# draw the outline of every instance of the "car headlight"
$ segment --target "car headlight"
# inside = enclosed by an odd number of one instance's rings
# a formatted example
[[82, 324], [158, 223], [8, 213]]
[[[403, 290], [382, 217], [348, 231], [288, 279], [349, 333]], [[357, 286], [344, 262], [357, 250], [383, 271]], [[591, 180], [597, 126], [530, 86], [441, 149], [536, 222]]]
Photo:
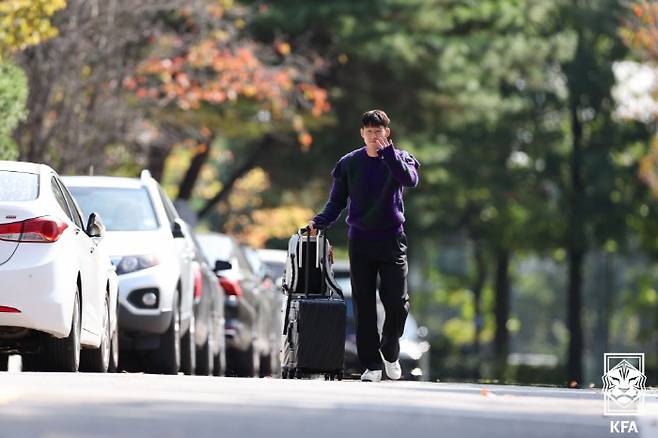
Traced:
[[126, 256], [121, 258], [116, 267], [116, 271], [118, 275], [125, 274], [141, 270], [155, 266], [159, 264], [159, 261], [156, 256], [152, 255], [140, 255], [138, 256]]

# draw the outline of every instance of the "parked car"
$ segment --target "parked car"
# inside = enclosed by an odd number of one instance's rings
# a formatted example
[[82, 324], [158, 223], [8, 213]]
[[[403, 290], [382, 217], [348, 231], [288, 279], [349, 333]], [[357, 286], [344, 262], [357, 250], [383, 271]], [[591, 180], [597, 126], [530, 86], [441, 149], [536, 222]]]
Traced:
[[78, 206], [56, 172], [48, 166], [40, 164], [0, 161], [0, 369], [7, 370], [8, 354], [21, 354], [24, 370], [86, 371], [103, 372], [116, 369], [118, 359], [117, 338], [117, 278], [107, 252], [107, 240], [104, 225], [97, 212], [87, 212], [85, 222]]
[[281, 318], [281, 309], [284, 302], [283, 297], [275, 283], [276, 279], [267, 266], [260, 258], [257, 250], [250, 246], [246, 245], [242, 245], [244, 253], [252, 271], [258, 275], [260, 279], [260, 286], [267, 303], [267, 313], [263, 318], [263, 323], [269, 336], [269, 345], [266, 347], [270, 353], [261, 359], [260, 373], [262, 377], [267, 376], [279, 376], [281, 372], [281, 361], [279, 353], [281, 348], [282, 338], [283, 322]]
[[147, 171], [143, 171], [140, 178], [130, 178], [87, 176], [66, 177], [65, 181], [85, 212], [99, 211], [105, 219], [108, 247], [119, 277], [119, 329], [123, 368], [170, 374], [176, 374], [180, 369], [189, 375], [193, 372], [196, 358], [194, 332], [194, 279], [192, 267], [194, 249], [192, 240], [184, 234], [185, 223], [181, 220], [171, 202], [155, 179]]
[[195, 319], [196, 375], [223, 375], [225, 369], [226, 357], [225, 325], [224, 308], [225, 295], [216, 275], [202, 250], [195, 234], [190, 232], [186, 228], [185, 233], [189, 233], [194, 243], [195, 255], [193, 261], [194, 283], [194, 309]]
[[267, 295], [271, 292], [264, 286], [262, 277], [253, 270], [242, 247], [231, 237], [224, 234], [213, 233], [197, 235], [207, 259], [213, 263], [220, 282], [226, 294], [225, 305], [225, 319], [227, 375], [254, 376], [261, 374], [260, 365], [264, 365], [263, 372], [267, 372], [267, 364], [271, 362], [273, 354], [278, 356], [278, 347], [274, 351], [271, 343], [272, 323], [270, 301]]
[[[406, 321], [403, 335], [400, 340], [400, 362], [402, 370], [402, 379], [407, 380], [421, 380], [426, 379], [429, 368], [428, 362], [429, 358], [429, 343], [425, 340], [427, 336], [427, 328], [418, 326], [413, 315], [408, 314]], [[346, 342], [345, 349], [345, 375], [358, 377], [365, 369], [361, 364], [358, 358], [356, 343], [356, 330], [354, 309], [350, 277], [349, 262], [345, 261], [336, 261], [333, 267], [334, 276], [345, 297], [347, 308]], [[383, 305], [378, 297], [377, 302], [378, 328], [381, 335], [385, 314]]]

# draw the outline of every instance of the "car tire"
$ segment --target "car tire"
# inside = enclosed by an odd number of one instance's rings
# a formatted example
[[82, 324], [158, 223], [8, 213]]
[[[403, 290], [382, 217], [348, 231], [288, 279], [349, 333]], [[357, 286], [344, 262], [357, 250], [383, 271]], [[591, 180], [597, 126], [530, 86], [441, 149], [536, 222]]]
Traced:
[[[72, 315], [71, 327], [69, 335], [64, 338], [52, 338], [47, 340], [43, 350], [44, 369], [48, 371], [73, 372], [78, 371], [80, 360], [80, 339], [81, 323], [80, 318], [81, 314], [80, 309], [80, 289], [76, 286]], [[31, 359], [38, 359], [36, 356]]]
[[259, 359], [260, 366], [259, 373], [260, 377], [265, 377], [272, 376], [272, 358], [271, 354], [264, 356], [260, 356], [260, 361]]
[[94, 349], [81, 350], [80, 366], [80, 370], [90, 372], [105, 373], [108, 371], [111, 359], [111, 332], [109, 308], [109, 297], [105, 296], [102, 335], [100, 347]]
[[109, 364], [108, 371], [114, 373], [118, 372], [119, 368], [119, 340], [118, 329], [117, 327], [111, 335], [110, 348], [110, 360]]
[[232, 367], [235, 373], [238, 377], [252, 377], [256, 376], [259, 368], [259, 354], [255, 352], [255, 348], [252, 343], [246, 351], [235, 350], [232, 355], [235, 360], [235, 366]]
[[181, 341], [181, 371], [186, 375], [193, 375], [195, 370], [196, 364], [195, 326], [196, 323], [194, 313], [192, 313], [188, 329]]
[[0, 355], [0, 371], [8, 371], [8, 362], [9, 356], [7, 355]]
[[213, 376], [226, 376], [226, 351], [224, 348], [220, 348], [220, 349], [216, 355], [214, 355], [213, 360], [214, 365], [213, 368]]
[[172, 306], [172, 316], [170, 324], [166, 332], [161, 336], [159, 349], [153, 352], [153, 371], [157, 373], [176, 375], [180, 369], [181, 361], [181, 352], [180, 348], [181, 344], [180, 327], [180, 311], [178, 301], [178, 295], [176, 292]]
[[214, 366], [214, 359], [213, 352], [214, 338], [211, 324], [208, 324], [209, 330], [205, 341], [201, 349], [197, 351], [196, 365], [196, 375], [202, 375], [207, 376], [213, 374]]

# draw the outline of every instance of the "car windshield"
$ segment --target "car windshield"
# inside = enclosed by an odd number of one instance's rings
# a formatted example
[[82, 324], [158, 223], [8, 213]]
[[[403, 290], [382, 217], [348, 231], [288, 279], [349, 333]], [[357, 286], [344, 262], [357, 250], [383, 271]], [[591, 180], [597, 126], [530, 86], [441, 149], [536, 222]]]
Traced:
[[254, 249], [248, 246], [243, 245], [242, 247], [244, 255], [251, 269], [254, 273], [263, 274], [264, 270], [264, 266], [257, 253]]
[[203, 251], [208, 261], [209, 261], [213, 267], [216, 260], [231, 261], [233, 244], [231, 240], [228, 236], [218, 235], [198, 235], [198, 240]]
[[264, 262], [267, 267], [267, 268], [271, 275], [275, 278], [283, 277], [285, 268], [285, 263], [275, 262], [271, 262], [267, 261], [269, 262]]
[[337, 284], [345, 295], [351, 295], [351, 281], [349, 277], [335, 277], [336, 282]]
[[410, 313], [407, 318], [405, 323], [404, 332], [400, 340], [405, 340], [416, 341], [418, 337], [418, 326], [413, 316]]
[[0, 170], [0, 201], [5, 202], [13, 202], [34, 200], [38, 197], [39, 183], [39, 175], [31, 173]]
[[145, 188], [112, 188], [90, 187], [69, 187], [70, 191], [74, 196], [85, 216], [89, 216], [91, 212], [99, 213], [105, 226], [108, 231], [150, 231], [157, 230], [159, 226], [152, 203]]

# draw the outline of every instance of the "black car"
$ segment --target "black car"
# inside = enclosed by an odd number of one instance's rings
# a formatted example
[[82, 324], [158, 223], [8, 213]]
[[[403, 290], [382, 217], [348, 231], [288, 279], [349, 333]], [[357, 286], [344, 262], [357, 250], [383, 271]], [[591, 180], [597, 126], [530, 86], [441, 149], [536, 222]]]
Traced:
[[278, 357], [278, 347], [273, 347], [270, 334], [274, 332], [271, 304], [271, 287], [263, 276], [253, 269], [244, 250], [234, 238], [224, 234], [210, 233], [197, 235], [205, 256], [214, 264], [214, 269], [225, 292], [226, 374], [246, 377], [270, 374], [272, 370], [268, 368], [274, 356]]

